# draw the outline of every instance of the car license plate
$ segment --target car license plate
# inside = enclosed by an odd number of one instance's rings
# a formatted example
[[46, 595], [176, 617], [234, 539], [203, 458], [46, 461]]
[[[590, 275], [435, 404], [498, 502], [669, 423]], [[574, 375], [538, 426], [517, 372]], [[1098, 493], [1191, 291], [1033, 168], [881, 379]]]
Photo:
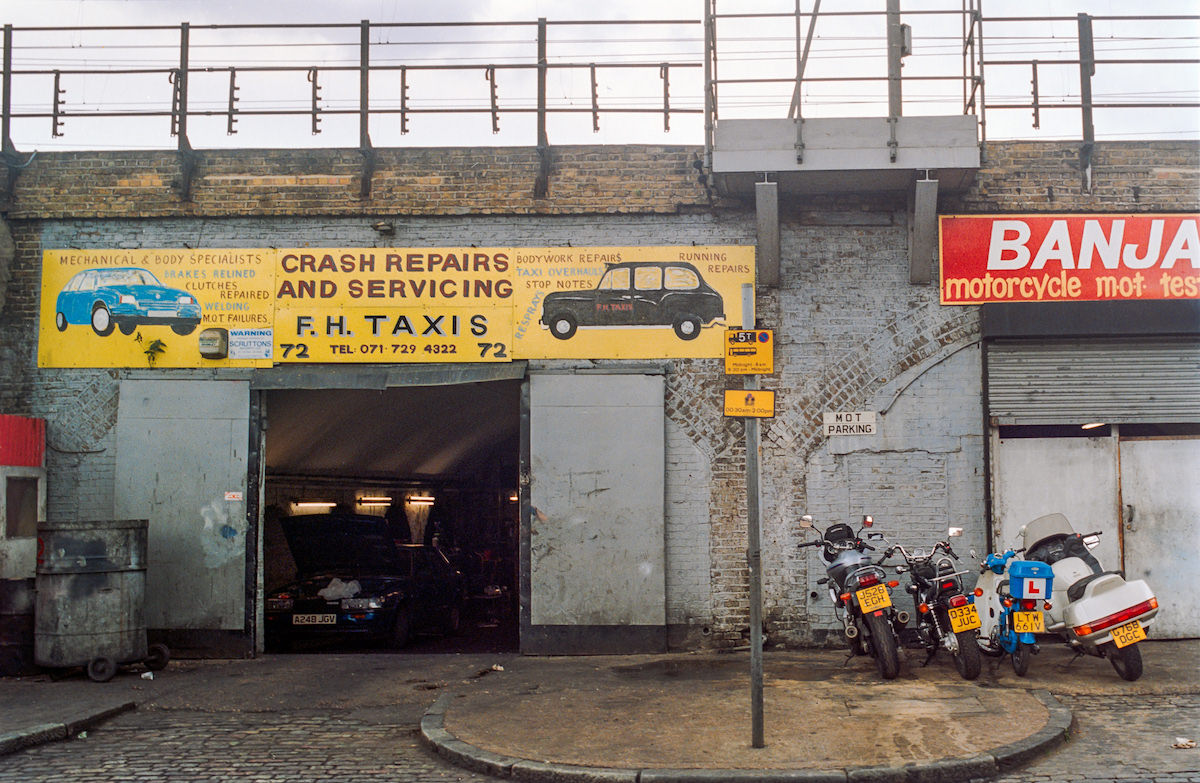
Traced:
[[1112, 634], [1114, 643], [1118, 648], [1122, 648], [1148, 638], [1139, 621], [1135, 620], [1113, 629]]
[[292, 621], [294, 625], [336, 625], [337, 614], [311, 614], [299, 613], [293, 615]]
[[952, 629], [955, 633], [981, 628], [981, 621], [976, 606], [972, 604], [968, 604], [963, 606], [949, 609], [949, 613]]
[[1026, 632], [1033, 633], [1045, 633], [1044, 619], [1043, 614], [1038, 611], [1019, 611], [1013, 613], [1013, 628], [1015, 632], [1022, 633]]
[[177, 313], [175, 309], [148, 309], [148, 316], [156, 318], [172, 317], [176, 317]]
[[867, 613], [892, 606], [890, 596], [885, 585], [881, 584], [856, 591], [856, 596], [863, 613]]

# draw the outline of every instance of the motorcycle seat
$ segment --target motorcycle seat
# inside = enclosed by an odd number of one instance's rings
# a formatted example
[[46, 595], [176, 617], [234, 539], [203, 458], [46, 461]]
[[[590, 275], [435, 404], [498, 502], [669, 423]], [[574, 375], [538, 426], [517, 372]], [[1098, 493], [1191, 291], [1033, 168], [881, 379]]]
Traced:
[[1067, 594], [1069, 601], [1076, 601], [1082, 598], [1087, 587], [1091, 583], [1106, 576], [1115, 575], [1124, 579], [1124, 574], [1119, 571], [1107, 571], [1099, 573], [1092, 574], [1081, 579], [1073, 584], [1068, 589]]

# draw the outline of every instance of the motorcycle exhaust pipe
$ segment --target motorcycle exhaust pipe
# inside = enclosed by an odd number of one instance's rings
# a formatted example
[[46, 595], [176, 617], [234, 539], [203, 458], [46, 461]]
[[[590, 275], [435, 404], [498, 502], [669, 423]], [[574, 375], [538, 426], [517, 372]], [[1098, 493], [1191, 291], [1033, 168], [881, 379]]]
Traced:
[[844, 629], [845, 636], [849, 639], [854, 639], [858, 637], [859, 633], [858, 628], [854, 625], [847, 625]]
[[896, 620], [897, 624], [902, 625], [907, 625], [907, 624], [911, 618], [909, 613], [903, 610], [899, 610], [896, 616]]

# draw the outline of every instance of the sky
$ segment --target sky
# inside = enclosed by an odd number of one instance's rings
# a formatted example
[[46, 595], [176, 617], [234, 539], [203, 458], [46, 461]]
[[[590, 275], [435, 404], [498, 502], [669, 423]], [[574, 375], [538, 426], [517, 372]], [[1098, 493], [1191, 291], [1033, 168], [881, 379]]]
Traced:
[[[549, 71], [547, 95], [553, 109], [547, 128], [551, 143], [703, 143], [703, 0], [440, 0], [300, 0], [287, 3], [263, 0], [0, 0], [0, 21], [15, 27], [12, 138], [18, 150], [174, 148], [170, 117], [116, 118], [93, 116], [105, 111], [169, 112], [173, 88], [166, 72], [179, 64], [180, 22], [190, 23], [189, 140], [193, 147], [357, 147], [359, 23], [518, 22], [523, 24], [446, 27], [378, 27], [371, 30], [371, 64], [395, 66], [372, 74], [370, 106], [392, 112], [371, 117], [371, 140], [375, 146], [535, 144], [535, 70], [503, 67], [536, 62], [536, 19], [548, 18], [548, 57], [557, 67]], [[1048, 107], [1079, 100], [1079, 67], [1050, 61], [1077, 58], [1075, 14], [1130, 15], [1128, 0], [981, 0], [987, 60], [1023, 61], [986, 68], [987, 138], [1073, 139], [1081, 134], [1080, 110]], [[806, 74], [803, 116], [885, 116], [886, 107], [883, 17], [839, 16], [830, 11], [882, 10], [884, 0], [841, 0], [823, 5]], [[719, 107], [721, 117], [787, 117], [796, 66], [795, 20], [776, 18], [718, 20]], [[904, 60], [906, 116], [963, 112], [961, 0], [901, 0], [913, 33], [913, 53]], [[1186, 63], [1135, 64], [1099, 65], [1092, 87], [1095, 102], [1200, 102], [1200, 66]], [[1095, 21], [1097, 58], [1200, 59], [1200, 23], [1194, 19], [1151, 22]], [[1200, 138], [1200, 108], [1096, 109], [1096, 139]], [[791, 13], [797, 0], [717, 0], [718, 14]], [[1200, 5], [1190, 0], [1139, 0], [1136, 14], [1200, 14]], [[1032, 58], [1038, 58], [1039, 124], [1036, 128], [1031, 108], [1000, 109], [1000, 105], [1032, 102]], [[342, 27], [212, 30], [209, 25], [330, 24]], [[565, 25], [578, 20], [682, 20], [677, 24]], [[48, 116], [53, 110], [54, 69], [60, 70], [61, 128]], [[438, 112], [409, 115], [401, 126], [401, 65], [405, 66], [406, 107]], [[229, 134], [230, 66], [235, 66], [237, 120]], [[593, 129], [591, 64], [597, 64], [595, 98], [602, 111], [598, 131]], [[165, 26], [160, 30], [64, 30], [91, 26]], [[315, 86], [321, 108], [345, 114], [323, 114], [315, 128], [310, 110]], [[496, 133], [490, 111], [493, 82], [499, 111]], [[673, 110], [664, 129], [663, 87]], [[99, 76], [67, 72], [82, 68], [110, 71]], [[289, 116], [254, 115], [254, 111], [295, 111]], [[1000, 21], [1000, 17], [1038, 17], [1038, 21]], [[460, 66], [455, 70], [430, 71], [431, 64]], [[737, 80], [767, 78], [778, 82], [749, 84]], [[799, 0], [802, 11], [811, 11], [813, 0]]]

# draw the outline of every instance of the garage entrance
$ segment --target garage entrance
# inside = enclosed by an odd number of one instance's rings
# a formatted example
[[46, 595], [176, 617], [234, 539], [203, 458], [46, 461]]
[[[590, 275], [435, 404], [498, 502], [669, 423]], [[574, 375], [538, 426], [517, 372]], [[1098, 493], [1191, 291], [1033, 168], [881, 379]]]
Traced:
[[367, 647], [422, 652], [473, 652], [514, 651], [518, 648], [519, 528], [518, 521], [522, 378], [512, 376], [473, 381], [465, 368], [414, 376], [429, 385], [381, 384], [383, 388], [268, 388], [261, 391], [263, 434], [262, 615], [267, 648], [315, 651]]

